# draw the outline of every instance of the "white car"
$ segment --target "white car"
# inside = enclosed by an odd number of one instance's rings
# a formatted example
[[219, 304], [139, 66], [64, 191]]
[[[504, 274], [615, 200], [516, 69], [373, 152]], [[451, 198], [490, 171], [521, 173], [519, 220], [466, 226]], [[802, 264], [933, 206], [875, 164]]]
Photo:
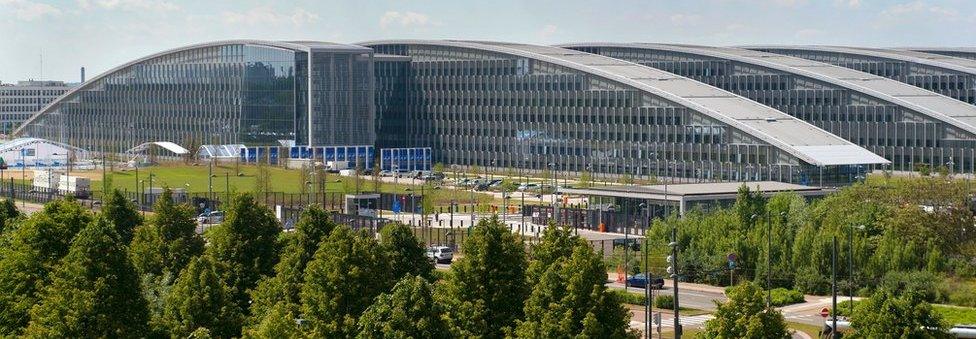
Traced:
[[530, 191], [534, 190], [539, 189], [540, 185], [535, 183], [526, 183], [528, 184], [523, 184], [519, 186], [518, 186], [517, 190], [520, 191]]
[[443, 264], [450, 264], [453, 258], [453, 252], [451, 248], [444, 246], [434, 246], [428, 247], [426, 253], [428, 258], [436, 263]]
[[201, 224], [210, 224], [221, 223], [224, 218], [224, 211], [213, 211], [211, 212], [205, 212], [200, 214], [197, 218], [197, 222]]

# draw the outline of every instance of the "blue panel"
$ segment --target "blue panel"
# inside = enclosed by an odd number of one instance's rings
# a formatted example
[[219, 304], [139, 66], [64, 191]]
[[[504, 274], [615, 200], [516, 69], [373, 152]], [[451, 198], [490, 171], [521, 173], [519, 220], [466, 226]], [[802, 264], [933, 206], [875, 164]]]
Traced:
[[240, 148], [239, 153], [240, 161], [247, 163], [247, 149], [245, 148]]
[[299, 147], [290, 147], [289, 152], [289, 157], [292, 158], [299, 158], [300, 156], [300, 154]]
[[346, 161], [345, 147], [337, 147], [336, 150], [336, 161]]
[[301, 147], [300, 148], [300, 158], [305, 159], [310, 159], [311, 157], [311, 149], [308, 147], [303, 146]]
[[269, 164], [276, 165], [278, 164], [279, 156], [279, 148], [277, 147], [273, 147], [270, 149], [269, 158]]
[[335, 148], [333, 147], [325, 147], [324, 150], [324, 156], [323, 161], [327, 161], [326, 162], [335, 160]]

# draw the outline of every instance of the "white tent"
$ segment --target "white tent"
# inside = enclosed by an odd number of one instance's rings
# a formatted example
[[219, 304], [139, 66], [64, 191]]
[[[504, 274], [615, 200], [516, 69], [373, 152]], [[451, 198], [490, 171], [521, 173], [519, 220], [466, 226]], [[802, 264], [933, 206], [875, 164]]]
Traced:
[[83, 159], [88, 159], [89, 155], [88, 151], [66, 144], [50, 140], [35, 138], [21, 138], [3, 142], [0, 146], [0, 156], [7, 165], [11, 167], [31, 166], [42, 167], [59, 167], [64, 165], [69, 162], [75, 163]]

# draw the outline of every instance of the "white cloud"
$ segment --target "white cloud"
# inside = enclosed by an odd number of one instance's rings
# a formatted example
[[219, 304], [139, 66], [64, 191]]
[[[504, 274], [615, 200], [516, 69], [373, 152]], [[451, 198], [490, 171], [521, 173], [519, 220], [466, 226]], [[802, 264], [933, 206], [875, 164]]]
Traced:
[[824, 31], [817, 29], [809, 28], [804, 29], [800, 29], [794, 33], [794, 37], [800, 40], [808, 40], [820, 37], [824, 34]]
[[63, 13], [60, 9], [51, 5], [42, 3], [38, 3], [27, 0], [0, 0], [0, 13], [4, 12], [8, 10], [13, 13], [17, 19], [25, 21], [32, 21], [47, 16], [59, 16]]
[[538, 31], [538, 36], [542, 39], [546, 39], [550, 37], [558, 32], [558, 28], [556, 25], [550, 24], [546, 24], [542, 29]]
[[701, 20], [701, 16], [697, 14], [687, 14], [677, 13], [679, 14], [674, 14], [670, 16], [670, 20], [672, 24], [683, 26], [690, 26], [697, 25]]
[[320, 19], [319, 15], [308, 11], [302, 8], [297, 8], [289, 13], [285, 12], [280, 12], [268, 6], [262, 6], [253, 8], [245, 12], [234, 12], [228, 11], [221, 14], [222, 21], [227, 24], [240, 24], [251, 25], [274, 24], [290, 24], [299, 26], [318, 21]]
[[887, 8], [881, 12], [881, 16], [890, 18], [907, 17], [919, 16], [930, 17], [935, 17], [935, 19], [954, 19], [958, 18], [959, 14], [956, 10], [936, 5], [930, 4], [924, 1], [912, 1], [914, 2], [903, 3], [894, 5]]
[[427, 14], [408, 11], [404, 12], [392, 11], [387, 11], [380, 17], [379, 24], [382, 29], [386, 29], [392, 25], [397, 25], [404, 28], [411, 27], [424, 27], [433, 24]]
[[144, 0], [78, 0], [77, 2], [79, 7], [85, 10], [89, 10], [95, 8], [109, 10], [142, 11], [167, 12], [180, 10], [180, 6], [168, 1]]
[[834, 0], [834, 6], [839, 7], [844, 7], [854, 9], [858, 8], [861, 6], [862, 2], [861, 0]]

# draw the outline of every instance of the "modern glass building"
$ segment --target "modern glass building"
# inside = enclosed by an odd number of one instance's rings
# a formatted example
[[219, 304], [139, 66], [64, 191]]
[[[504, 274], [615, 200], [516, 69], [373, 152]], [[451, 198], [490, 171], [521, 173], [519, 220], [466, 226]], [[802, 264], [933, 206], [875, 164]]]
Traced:
[[951, 56], [907, 50], [862, 48], [831, 46], [752, 46], [744, 48], [792, 56], [826, 63], [877, 75], [919, 87], [976, 105], [976, 60], [973, 60]]
[[584, 43], [563, 46], [569, 48], [625, 60], [688, 77], [733, 92], [801, 119], [866, 148], [891, 161], [894, 170], [914, 170], [919, 163], [934, 167], [947, 166], [957, 173], [972, 173], [976, 168], [976, 107], [942, 95], [880, 76], [801, 58], [744, 49], [680, 45], [648, 44]]
[[168, 141], [180, 144], [220, 144], [277, 145], [291, 140], [300, 145], [372, 145], [375, 140], [372, 51], [365, 47], [319, 42], [286, 42], [238, 40], [192, 45], [151, 55], [117, 67], [75, 88], [31, 117], [15, 131], [16, 135], [56, 140], [93, 151], [121, 152], [145, 142]]
[[[378, 66], [377, 88], [403, 93], [405, 106], [380, 112], [380, 120], [395, 119], [398, 123], [378, 128], [381, 141], [387, 134], [406, 133], [413, 139], [432, 146], [434, 161], [450, 164], [475, 165], [483, 167], [601, 173], [699, 181], [771, 180], [815, 184], [847, 183], [853, 181], [865, 165], [888, 163], [883, 158], [810, 124], [746, 98], [675, 74], [607, 57], [554, 47], [492, 42], [395, 40], [362, 43], [378, 54], [408, 57], [409, 61], [397, 60], [395, 65]], [[378, 107], [397, 107], [379, 102]]]

